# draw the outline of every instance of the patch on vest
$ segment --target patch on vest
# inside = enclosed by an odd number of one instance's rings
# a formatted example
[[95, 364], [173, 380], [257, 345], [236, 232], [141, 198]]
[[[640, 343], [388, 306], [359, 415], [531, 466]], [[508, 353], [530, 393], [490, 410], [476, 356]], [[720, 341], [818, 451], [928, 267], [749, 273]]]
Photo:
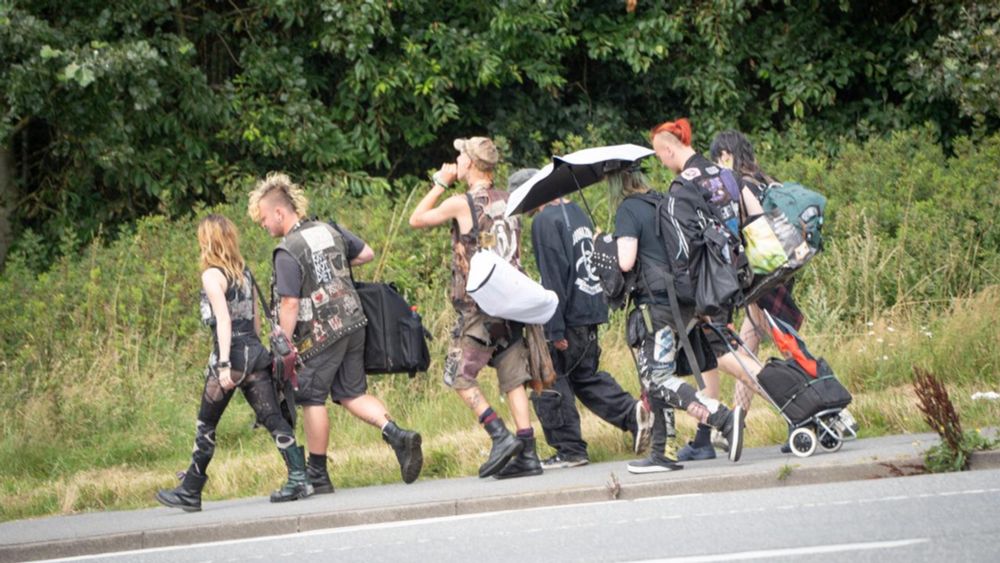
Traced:
[[680, 173], [682, 177], [688, 180], [693, 180], [701, 175], [701, 171], [697, 168], [687, 168]]
[[322, 306], [329, 302], [330, 298], [327, 292], [322, 288], [320, 288], [312, 293], [311, 297], [314, 304], [316, 307]]
[[715, 166], [709, 166], [704, 170], [710, 175], [718, 175], [720, 172], [719, 168]]
[[334, 245], [334, 241], [331, 233], [325, 226], [321, 225], [302, 230], [300, 233], [303, 238], [309, 247], [314, 253], [319, 252]]

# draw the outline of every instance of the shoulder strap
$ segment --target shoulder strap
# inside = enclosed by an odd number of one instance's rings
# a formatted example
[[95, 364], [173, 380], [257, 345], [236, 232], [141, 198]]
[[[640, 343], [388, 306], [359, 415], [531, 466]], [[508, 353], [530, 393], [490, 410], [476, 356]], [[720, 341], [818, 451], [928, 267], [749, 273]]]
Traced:
[[343, 232], [339, 224], [334, 221], [329, 221], [328, 224], [338, 232], [344, 240], [345, 244], [345, 260], [347, 263], [349, 273], [352, 285], [356, 286], [356, 282], [353, 275], [353, 269], [350, 261], [346, 255], [346, 237], [344, 237]]
[[260, 301], [263, 310], [263, 314], [270, 320], [273, 325], [277, 326], [276, 320], [271, 316], [272, 308], [268, 305], [260, 288], [251, 270], [247, 266], [247, 272], [249, 273], [251, 281]]
[[[684, 322], [680, 309], [676, 294], [676, 290], [674, 286], [674, 277], [672, 273], [666, 272], [666, 282], [668, 297], [672, 313], [678, 325], [679, 338], [689, 365], [691, 369], [699, 390], [703, 390], [705, 386], [697, 359], [692, 348], [688, 334], [688, 328]], [[641, 266], [639, 272], [648, 293], [652, 298], [652, 293], [644, 272]]]
[[470, 192], [466, 192], [465, 196], [470, 209], [470, 213], [472, 222], [472, 229], [471, 233], [473, 237], [478, 239], [479, 231], [479, 227], [477, 214], [475, 208], [474, 201]]

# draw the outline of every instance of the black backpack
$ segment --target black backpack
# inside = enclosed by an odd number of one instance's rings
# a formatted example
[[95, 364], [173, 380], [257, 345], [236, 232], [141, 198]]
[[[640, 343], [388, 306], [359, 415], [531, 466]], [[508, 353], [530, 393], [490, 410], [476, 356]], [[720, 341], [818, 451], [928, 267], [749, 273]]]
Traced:
[[371, 374], [408, 373], [410, 377], [429, 368], [430, 358], [426, 340], [430, 335], [423, 326], [421, 318], [400, 294], [394, 284], [361, 282], [354, 283], [368, 322], [365, 328], [365, 351], [364, 358], [365, 372]]
[[694, 183], [679, 177], [676, 185], [666, 194], [654, 192], [630, 196], [654, 205], [656, 220], [656, 235], [663, 244], [668, 261], [665, 272], [656, 265], [644, 265], [640, 277], [640, 285], [651, 292], [664, 287], [680, 305], [694, 308], [695, 314], [713, 316], [732, 310], [738, 304], [741, 287], [737, 255], [738, 243], [725, 227], [710, 203], [706, 199], [707, 193]]
[[[366, 374], [383, 374], [406, 373], [411, 377], [428, 369], [430, 360], [427, 338], [433, 338], [423, 325], [421, 317], [399, 292], [394, 283], [359, 282], [354, 280], [353, 269], [348, 265], [350, 274], [367, 320], [365, 335], [364, 367]], [[340, 230], [336, 223], [330, 222], [333, 227]]]

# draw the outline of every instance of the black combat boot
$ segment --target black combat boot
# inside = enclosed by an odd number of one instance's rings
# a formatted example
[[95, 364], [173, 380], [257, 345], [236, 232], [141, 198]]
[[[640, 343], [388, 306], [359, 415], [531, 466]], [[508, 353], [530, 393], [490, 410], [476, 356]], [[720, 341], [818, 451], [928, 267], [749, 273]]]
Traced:
[[737, 462], [741, 457], [744, 438], [745, 412], [741, 406], [737, 406], [730, 410], [724, 405], [720, 404], [716, 412], [711, 414], [708, 418], [708, 424], [718, 429], [723, 437], [728, 443], [730, 448], [728, 453], [730, 461]]
[[306, 472], [308, 480], [313, 488], [313, 494], [326, 494], [334, 492], [334, 487], [329, 477], [327, 469], [325, 465], [325, 456], [323, 466], [314, 465], [311, 460], [306, 465]]
[[207, 480], [207, 475], [197, 475], [194, 471], [192, 466], [185, 474], [180, 485], [172, 490], [161, 490], [156, 493], [155, 498], [162, 504], [169, 507], [180, 508], [187, 512], [195, 512], [201, 510], [201, 493]]
[[400, 466], [401, 476], [404, 483], [408, 484], [414, 482], [418, 477], [422, 468], [423, 459], [421, 446], [422, 440], [420, 433], [400, 428], [394, 421], [389, 421], [382, 431], [383, 440], [393, 448]]
[[493, 476], [498, 479], [503, 479], [527, 476], [539, 475], [543, 473], [543, 469], [536, 450], [536, 440], [534, 437], [528, 438], [517, 437], [518, 440], [523, 443], [523, 448], [521, 452], [507, 463], [500, 472]]
[[524, 443], [509, 432], [501, 419], [498, 417], [490, 422], [485, 424], [484, 428], [492, 439], [493, 444], [488, 459], [479, 469], [479, 477], [483, 478], [491, 476], [501, 470], [511, 458], [520, 453], [524, 447]]
[[304, 455], [304, 450], [302, 446], [293, 445], [279, 451], [285, 461], [288, 472], [288, 480], [284, 486], [270, 495], [270, 501], [274, 503], [292, 501], [310, 496], [314, 493], [314, 489], [307, 476]]

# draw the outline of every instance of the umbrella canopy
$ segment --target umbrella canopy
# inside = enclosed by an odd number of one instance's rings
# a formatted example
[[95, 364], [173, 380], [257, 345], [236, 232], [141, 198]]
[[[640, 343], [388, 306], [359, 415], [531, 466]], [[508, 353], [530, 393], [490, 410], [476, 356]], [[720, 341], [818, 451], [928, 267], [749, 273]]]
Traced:
[[508, 201], [506, 215], [509, 216], [529, 211], [557, 198], [566, 195], [602, 180], [606, 174], [625, 168], [646, 157], [655, 154], [653, 150], [633, 144], [618, 145], [589, 148], [566, 155], [553, 157], [553, 163], [547, 165], [513, 192]]

